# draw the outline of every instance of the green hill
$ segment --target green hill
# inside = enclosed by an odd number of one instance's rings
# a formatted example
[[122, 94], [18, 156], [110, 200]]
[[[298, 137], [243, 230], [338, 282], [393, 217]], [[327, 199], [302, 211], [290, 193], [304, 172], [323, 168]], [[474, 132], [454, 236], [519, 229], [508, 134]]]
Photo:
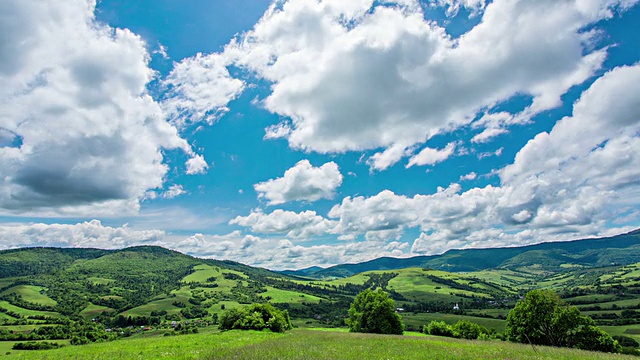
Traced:
[[[179, 333], [191, 332], [196, 327], [211, 328], [223, 311], [248, 304], [270, 302], [277, 308], [288, 311], [297, 327], [340, 327], [355, 295], [368, 288], [381, 288], [387, 291], [401, 313], [408, 330], [418, 330], [434, 319], [452, 324], [463, 318], [502, 332], [508, 312], [525, 292], [534, 288], [551, 288], [613, 334], [629, 336], [640, 340], [640, 261], [634, 253], [639, 234], [635, 232], [624, 236], [557, 244], [543, 244], [520, 248], [451, 251], [442, 256], [407, 259], [379, 259], [376, 263], [391, 267], [419, 262], [419, 266], [396, 269], [378, 269], [352, 274], [358, 268], [344, 266], [346, 277], [325, 277], [321, 279], [287, 275], [228, 261], [200, 259], [159, 247], [145, 246], [115, 250], [34, 248], [0, 251], [0, 346], [9, 349], [15, 341], [49, 339], [36, 333], [61, 326], [71, 332], [56, 335], [66, 343], [86, 338], [89, 342], [144, 335], [143, 328], [150, 328], [150, 334], [178, 333], [170, 324], [190, 324]], [[444, 271], [463, 268], [475, 271]], [[117, 333], [105, 331], [111, 328], [119, 329]], [[306, 271], [326, 271], [312, 268]]]
[[541, 270], [553, 272], [561, 271], [568, 266], [595, 267], [630, 264], [640, 261], [640, 229], [629, 233], [611, 237], [558, 242], [551, 242], [521, 247], [478, 249], [450, 250], [441, 255], [427, 256], [420, 256], [402, 259], [385, 257], [357, 264], [344, 264], [314, 271], [305, 270], [298, 273], [294, 271], [288, 271], [287, 274], [319, 278], [336, 277], [346, 277], [362, 272], [376, 270], [389, 270], [416, 267], [430, 268], [454, 272], [468, 272], [499, 268], [515, 269], [536, 266]]

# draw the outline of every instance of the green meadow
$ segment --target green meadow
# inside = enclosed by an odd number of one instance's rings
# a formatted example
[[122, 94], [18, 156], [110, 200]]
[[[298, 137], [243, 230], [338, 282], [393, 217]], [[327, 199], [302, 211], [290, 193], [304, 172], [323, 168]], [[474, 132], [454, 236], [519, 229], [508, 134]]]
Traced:
[[7, 301], [0, 300], [0, 307], [16, 313], [22, 316], [41, 316], [58, 317], [62, 316], [59, 313], [47, 311], [34, 310], [26, 309], [13, 305]]
[[58, 303], [44, 294], [45, 289], [39, 286], [25, 285], [18, 285], [9, 288], [1, 293], [0, 292], [0, 296], [7, 294], [14, 293], [21, 295], [23, 298], [27, 298], [31, 302], [42, 305], [47, 305], [54, 306]]
[[91, 344], [78, 347], [68, 346], [60, 349], [39, 351], [16, 351], [8, 350], [9, 354], [1, 357], [7, 359], [94, 359], [175, 359], [179, 360], [196, 359], [327, 359], [428, 359], [564, 359], [568, 360], [597, 359], [618, 359], [633, 358], [626, 356], [550, 347], [539, 347], [496, 341], [473, 341], [427, 336], [401, 336], [347, 333], [343, 332], [307, 330], [293, 330], [284, 334], [249, 331], [232, 331], [221, 333], [208, 333], [170, 337], [151, 337], [121, 340], [116, 342]]

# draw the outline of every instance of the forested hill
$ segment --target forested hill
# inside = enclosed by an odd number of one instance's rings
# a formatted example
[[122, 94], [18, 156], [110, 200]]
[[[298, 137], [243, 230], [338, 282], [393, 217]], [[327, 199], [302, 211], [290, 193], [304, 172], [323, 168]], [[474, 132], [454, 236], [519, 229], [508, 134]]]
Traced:
[[35, 247], [4, 250], [0, 250], [0, 278], [19, 277], [57, 274], [71, 272], [79, 272], [86, 274], [100, 275], [101, 272], [116, 272], [127, 273], [134, 277], [139, 273], [152, 272], [158, 270], [164, 273], [170, 272], [189, 273], [194, 266], [203, 263], [239, 271], [249, 274], [256, 273], [264, 275], [277, 276], [276, 274], [264, 269], [257, 268], [231, 261], [223, 260], [200, 259], [158, 246], [136, 246], [122, 249], [112, 250], [89, 248], [69, 248]]
[[623, 265], [635, 263], [640, 261], [640, 229], [628, 233], [610, 237], [559, 242], [551, 242], [521, 247], [479, 249], [451, 250], [441, 255], [427, 256], [420, 256], [402, 259], [385, 257], [357, 264], [344, 264], [314, 271], [305, 270], [301, 272], [287, 271], [286, 274], [319, 278], [328, 277], [346, 277], [362, 272], [376, 270], [389, 270], [415, 267], [430, 268], [454, 272], [465, 272], [499, 268], [515, 269], [532, 266], [555, 272], [568, 267], [599, 267], [611, 265]]
[[[140, 246], [116, 250], [69, 248], [26, 248], [0, 251], [0, 300], [8, 301], [13, 304], [22, 305], [35, 310], [55, 311], [65, 315], [72, 315], [89, 306], [102, 306], [104, 311], [108, 309], [122, 311], [142, 305], [184, 287], [186, 277], [195, 272], [197, 267], [202, 266], [214, 267], [222, 273], [237, 273], [244, 277], [259, 278], [284, 278], [284, 276], [259, 268], [255, 268], [234, 262], [200, 259], [174, 251], [155, 246]], [[29, 304], [21, 300], [19, 290], [21, 286], [42, 288], [42, 294], [49, 298], [48, 305]]]

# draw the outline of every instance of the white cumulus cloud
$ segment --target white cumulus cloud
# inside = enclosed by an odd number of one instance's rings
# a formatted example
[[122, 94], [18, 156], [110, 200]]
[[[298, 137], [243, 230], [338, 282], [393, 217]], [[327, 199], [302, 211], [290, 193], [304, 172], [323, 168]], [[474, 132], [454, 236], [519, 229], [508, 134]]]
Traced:
[[342, 184], [343, 177], [339, 170], [338, 165], [333, 162], [326, 163], [319, 167], [313, 167], [308, 160], [301, 160], [293, 167], [285, 171], [284, 176], [280, 178], [273, 179], [253, 185], [255, 189], [258, 193], [258, 197], [267, 199], [269, 205], [275, 205], [293, 201], [301, 201], [301, 200], [313, 202], [322, 199], [329, 199], [333, 197], [337, 188]]
[[148, 65], [150, 57], [141, 38], [128, 30], [112, 28], [95, 20], [95, 1], [82, 0], [56, 1], [51, 0], [35, 1], [7, 0], [0, 4], [2, 40], [0, 46], [0, 126], [3, 130], [2, 138], [11, 137], [10, 141], [0, 141], [0, 207], [4, 213], [59, 215], [90, 213], [108, 215], [138, 212], [139, 202], [148, 190], [162, 187], [168, 167], [163, 161], [163, 149], [180, 149], [191, 157], [195, 155], [185, 140], [180, 137], [176, 128], [167, 122], [160, 107], [147, 92], [146, 85], [155, 75]]
[[168, 88], [168, 93], [162, 103], [163, 108], [172, 122], [180, 127], [200, 122], [212, 123], [219, 117], [228, 111], [226, 105], [243, 91], [245, 82], [231, 77], [227, 69], [229, 62], [222, 56], [217, 54], [205, 56], [199, 53], [195, 56], [180, 61], [163, 81], [163, 85]]
[[121, 248], [129, 246], [154, 243], [163, 239], [166, 234], [161, 230], [135, 230], [126, 226], [118, 227], [104, 226], [98, 219], [75, 224], [45, 224], [41, 223], [29, 224], [6, 224], [0, 225], [0, 249], [39, 246], [72, 247], [87, 247], [109, 249]]
[[[527, 143], [517, 154], [514, 163], [498, 171], [501, 184], [462, 191], [461, 185], [453, 184], [430, 195], [401, 196], [387, 190], [371, 197], [346, 198], [329, 212], [329, 218], [339, 218], [339, 233], [365, 234], [370, 231], [383, 230], [403, 231], [406, 227], [417, 227], [424, 232], [411, 246], [414, 253], [435, 254], [452, 248], [520, 245], [543, 241], [563, 240], [609, 234], [612, 220], [624, 213], [628, 221], [637, 221], [640, 198], [640, 103], [640, 65], [617, 67], [594, 82], [574, 104], [573, 114], [559, 121], [549, 133], [543, 132]], [[475, 174], [462, 179], [474, 178]]]
[[427, 147], [422, 150], [416, 155], [411, 158], [406, 166], [408, 168], [416, 165], [420, 166], [425, 165], [434, 165], [438, 163], [442, 162], [449, 158], [454, 152], [456, 147], [456, 143], [449, 143], [444, 149], [440, 150]]
[[307, 238], [318, 235], [322, 235], [331, 231], [336, 227], [337, 223], [326, 219], [319, 215], [314, 211], [306, 211], [298, 213], [277, 209], [267, 215], [259, 209], [246, 216], [239, 216], [231, 220], [229, 223], [251, 228], [251, 232], [263, 234], [285, 234], [289, 237], [294, 238]]
[[[423, 143], [435, 134], [469, 124], [478, 112], [517, 95], [531, 95], [533, 103], [509, 121], [523, 122], [533, 115], [559, 105], [561, 96], [570, 88], [594, 75], [606, 57], [606, 49], [592, 50], [594, 32], [583, 32], [584, 28], [612, 15], [613, 10], [629, 7], [630, 1], [600, 1], [587, 4], [570, 1], [494, 1], [488, 4], [483, 1], [438, 1], [435, 5], [458, 9], [462, 6], [482, 11], [482, 22], [457, 39], [451, 38], [442, 27], [425, 20], [419, 6], [375, 6], [372, 1], [343, 2], [337, 1], [291, 0], [274, 4], [253, 29], [228, 45], [222, 54], [235, 64], [272, 83], [271, 92], [262, 103], [270, 111], [286, 117], [286, 123], [267, 132], [268, 138], [286, 137], [292, 149], [329, 153], [384, 148], [370, 159], [371, 169], [385, 169], [411, 153], [412, 145]], [[476, 137], [476, 141], [484, 141], [504, 130], [493, 128]]]

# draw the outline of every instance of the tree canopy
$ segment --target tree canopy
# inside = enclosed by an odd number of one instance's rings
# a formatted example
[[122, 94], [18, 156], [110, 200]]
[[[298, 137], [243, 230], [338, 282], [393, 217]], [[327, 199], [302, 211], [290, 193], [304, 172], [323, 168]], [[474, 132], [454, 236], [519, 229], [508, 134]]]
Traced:
[[562, 302], [557, 294], [550, 290], [533, 290], [526, 294], [525, 298], [517, 303], [513, 310], [508, 314], [505, 334], [508, 340], [516, 342], [565, 347], [573, 347], [581, 349], [609, 352], [616, 352], [619, 345], [611, 336], [596, 326], [591, 318], [581, 315], [579, 310], [574, 306], [568, 305]]
[[286, 310], [282, 311], [276, 309], [270, 304], [255, 304], [239, 309], [235, 309], [226, 310], [220, 318], [220, 322], [219, 329], [224, 330], [238, 329], [245, 330], [261, 330], [268, 329], [274, 332], [283, 332], [293, 328], [288, 312]]
[[400, 315], [395, 312], [394, 301], [389, 298], [388, 294], [379, 288], [376, 292], [370, 289], [366, 289], [357, 295], [349, 310], [349, 316], [347, 323], [351, 332], [373, 333], [380, 334], [403, 334], [404, 328]]

